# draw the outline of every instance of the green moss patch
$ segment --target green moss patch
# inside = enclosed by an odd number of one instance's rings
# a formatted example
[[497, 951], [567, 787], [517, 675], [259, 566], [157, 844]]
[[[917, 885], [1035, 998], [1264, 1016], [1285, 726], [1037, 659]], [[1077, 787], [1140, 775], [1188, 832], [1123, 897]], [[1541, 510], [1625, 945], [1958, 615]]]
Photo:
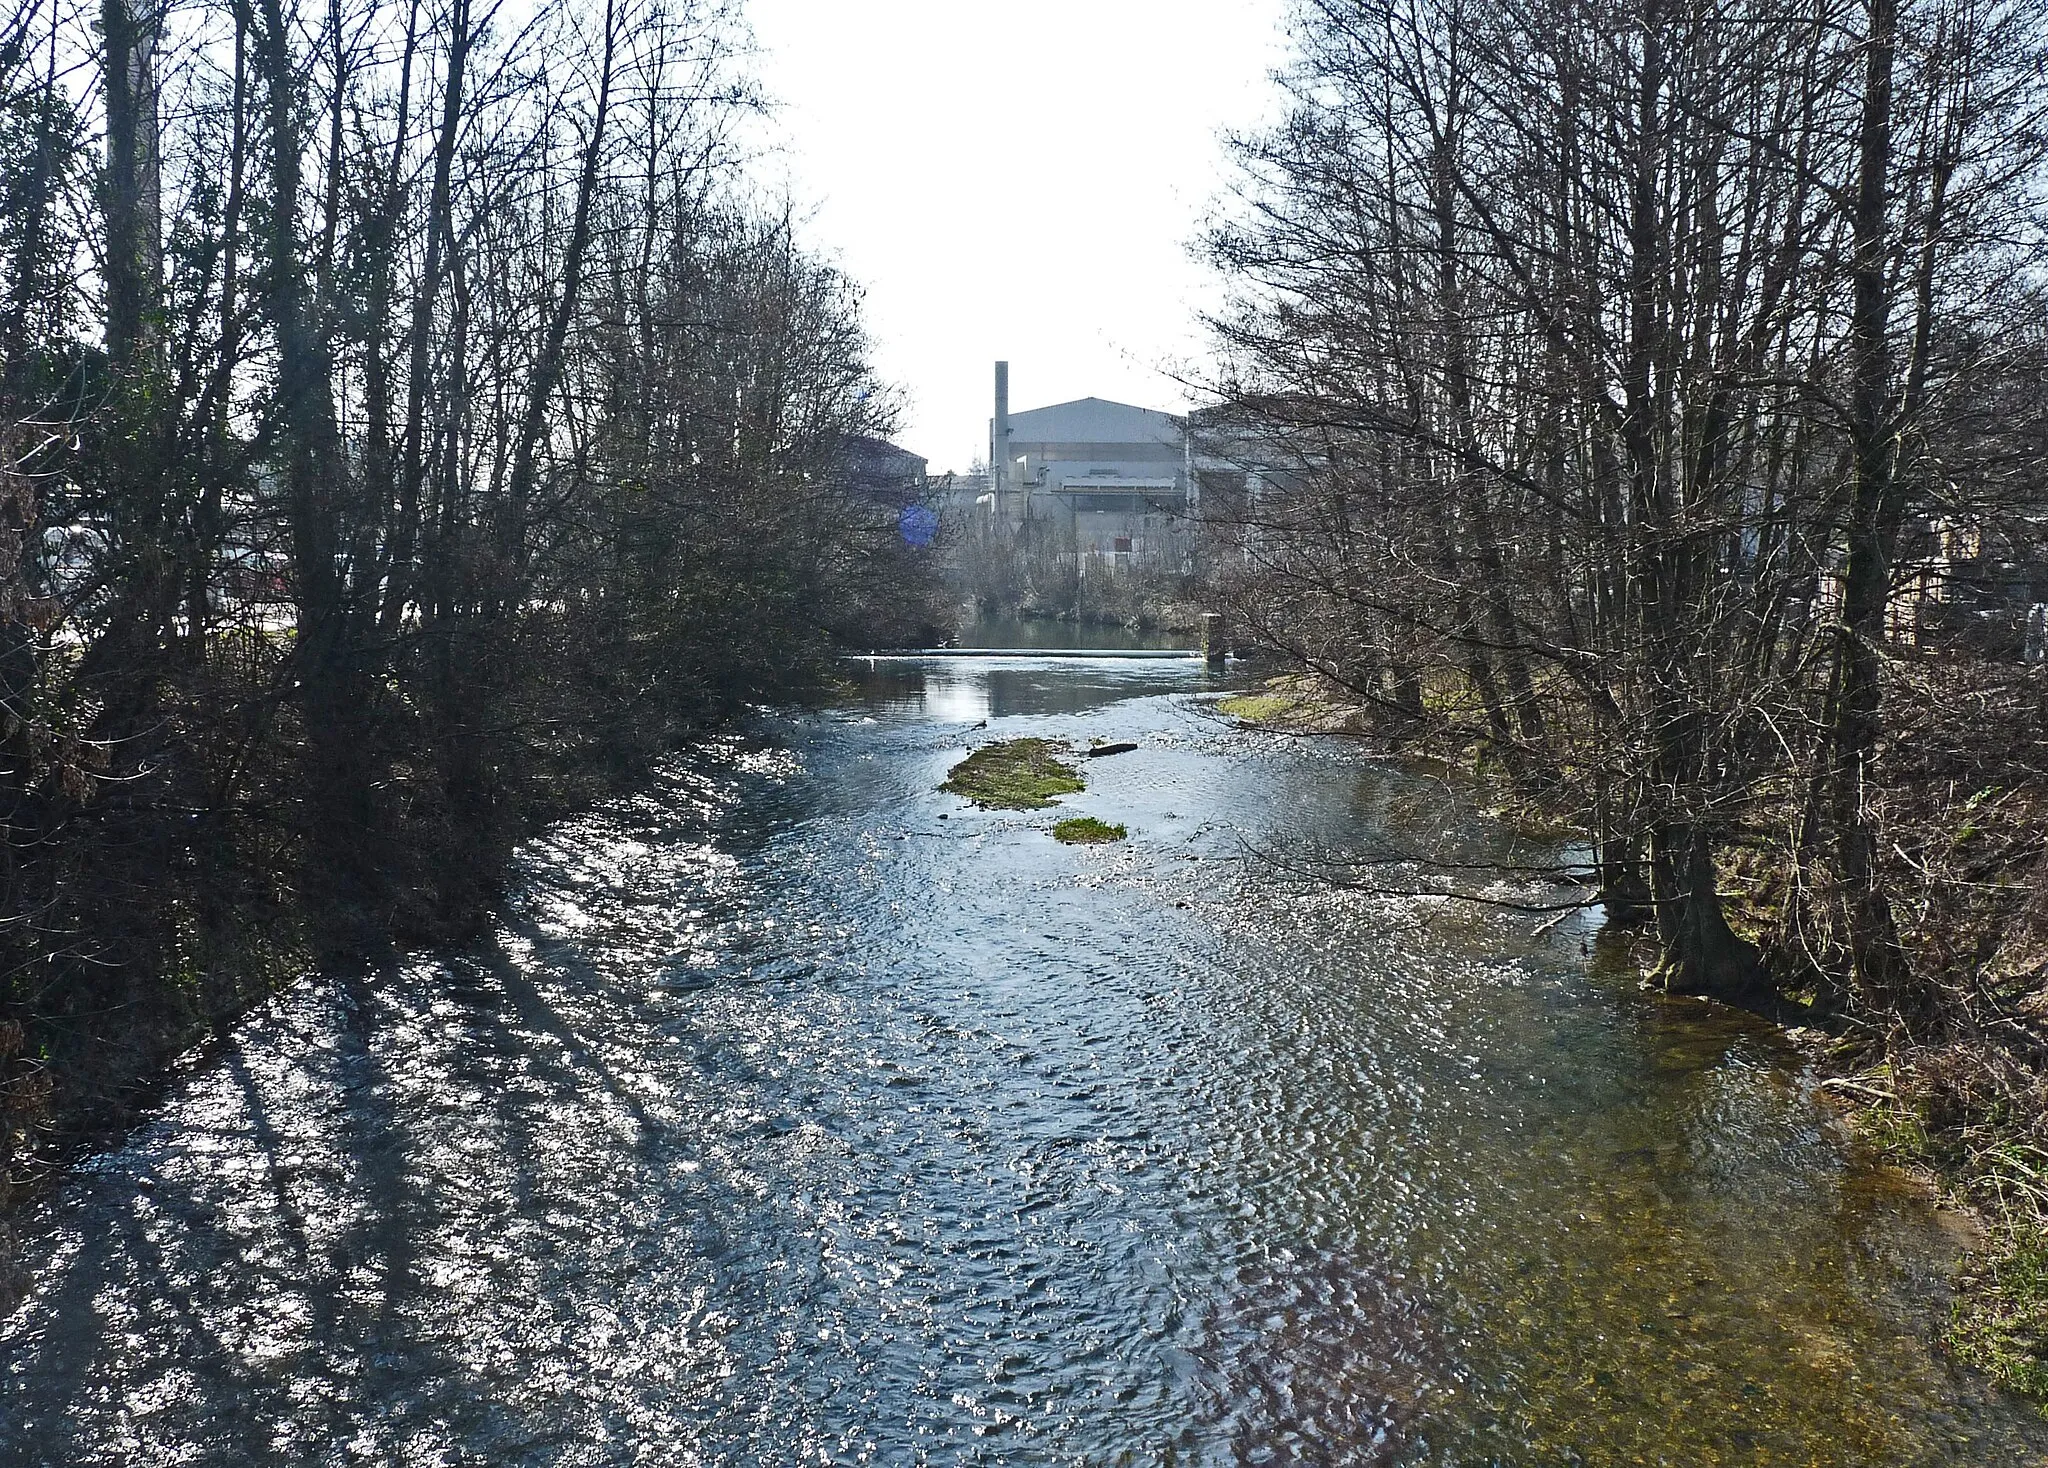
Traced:
[[1060, 821], [1053, 828], [1054, 839], [1067, 844], [1107, 844], [1121, 841], [1127, 838], [1127, 828], [1121, 824], [1105, 823], [1093, 817], [1079, 817]]
[[1364, 733], [1368, 726], [1365, 710], [1347, 700], [1340, 689], [1312, 677], [1296, 674], [1268, 679], [1260, 690], [1243, 692], [1221, 700], [1215, 706], [1219, 713], [1245, 725], [1299, 733]]
[[1078, 792], [1085, 787], [1076, 770], [1057, 757], [1064, 745], [1037, 737], [995, 742], [976, 750], [950, 770], [941, 790], [964, 797], [982, 808], [1039, 809], [1053, 805], [1053, 797]]
[[1223, 699], [1216, 706], [1219, 713], [1251, 723], [1266, 723], [1282, 721], [1302, 710], [1301, 701], [1286, 693], [1249, 693]]

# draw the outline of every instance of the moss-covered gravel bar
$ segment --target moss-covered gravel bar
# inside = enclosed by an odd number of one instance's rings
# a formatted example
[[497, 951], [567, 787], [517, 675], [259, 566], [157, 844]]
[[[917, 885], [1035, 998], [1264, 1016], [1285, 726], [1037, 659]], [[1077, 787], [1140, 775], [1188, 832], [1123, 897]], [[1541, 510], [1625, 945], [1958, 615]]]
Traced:
[[1079, 792], [1085, 787], [1076, 769], [1058, 757], [1068, 748], [1063, 743], [1038, 737], [993, 742], [976, 750], [952, 768], [941, 790], [964, 797], [980, 807], [1023, 810], [1051, 807], [1056, 796]]

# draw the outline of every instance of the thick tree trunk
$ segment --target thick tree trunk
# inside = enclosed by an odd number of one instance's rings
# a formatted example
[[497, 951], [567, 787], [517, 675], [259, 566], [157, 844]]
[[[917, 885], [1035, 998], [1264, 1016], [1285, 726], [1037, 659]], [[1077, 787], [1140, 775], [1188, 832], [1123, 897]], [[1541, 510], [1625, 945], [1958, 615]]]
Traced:
[[297, 607], [297, 638], [293, 653], [306, 740], [309, 810], [321, 847], [351, 895], [364, 896], [378, 863], [371, 841], [374, 828], [367, 696], [345, 596], [337, 510], [345, 474], [333, 401], [332, 356], [326, 326], [307, 296], [308, 263], [300, 244], [302, 156], [296, 75], [282, 0], [263, 0], [257, 64], [265, 90], [272, 155], [266, 294], [278, 350], [277, 410]]
[[1896, 46], [1896, 0], [1869, 0], [1855, 198], [1851, 222], [1853, 239], [1850, 339], [1853, 379], [1850, 429], [1852, 481], [1834, 678], [1830, 810], [1855, 990], [1866, 1002], [1915, 1026], [1924, 1018], [1925, 1005], [1915, 996], [1879, 865], [1877, 829], [1867, 792], [1880, 735], [1881, 651], [1891, 572], [1905, 510], [1891, 393], [1888, 189], [1892, 148], [1892, 99]]
[[105, 226], [106, 339], [109, 358], [121, 367], [136, 365], [154, 352], [161, 342], [162, 243], [157, 80], [155, 62], [161, 19], [153, 0], [103, 0], [102, 20], [106, 52], [104, 72], [106, 129]]
[[105, 347], [110, 371], [108, 435], [119, 447], [101, 471], [109, 508], [107, 519], [123, 564], [119, 593], [106, 630], [81, 660], [81, 676], [101, 690], [94, 732], [103, 739], [124, 739], [154, 718], [161, 643], [174, 621], [181, 591], [176, 545], [178, 519], [168, 470], [170, 423], [161, 409], [163, 266], [156, 55], [161, 17], [151, 0], [105, 0], [102, 11], [106, 132], [103, 182]]
[[1700, 711], [1687, 624], [1692, 556], [1674, 499], [1672, 468], [1657, 436], [1664, 421], [1656, 378], [1661, 354], [1671, 350], [1670, 321], [1660, 308], [1671, 263], [1665, 248], [1671, 221], [1664, 209], [1661, 170], [1669, 118], [1661, 6], [1646, 7], [1637, 95], [1629, 226], [1629, 337], [1622, 378], [1625, 407], [1622, 425], [1633, 522], [1632, 592], [1648, 683], [1651, 758], [1648, 773], [1650, 895], [1662, 953], [1657, 976], [1668, 990], [1747, 1002], [1756, 999], [1762, 977], [1755, 950], [1729, 929], [1718, 889], [1714, 834], [1701, 816], [1716, 778]]
[[1738, 1004], [1754, 1004], [1767, 997], [1770, 991], [1755, 948], [1729, 927], [1718, 892], [1712, 841], [1698, 825], [1677, 824], [1653, 831], [1651, 839], [1651, 894], [1657, 922], [1661, 962], [1654, 976], [1668, 992], [1707, 996]]

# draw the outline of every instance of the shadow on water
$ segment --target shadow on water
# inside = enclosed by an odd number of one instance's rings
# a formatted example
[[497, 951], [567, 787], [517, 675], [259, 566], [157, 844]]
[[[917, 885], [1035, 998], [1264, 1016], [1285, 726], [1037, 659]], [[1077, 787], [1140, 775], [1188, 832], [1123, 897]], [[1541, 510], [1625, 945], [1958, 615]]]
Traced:
[[[1955, 1245], [1922, 1199], [1847, 1149], [1782, 1045], [1743, 1015], [1648, 995], [1590, 958], [1596, 914], [1562, 920], [1280, 880], [1247, 850], [1507, 849], [1452, 790], [1374, 766], [1340, 744], [1235, 733], [1206, 711], [1200, 663], [933, 660], [860, 668], [841, 708], [681, 760], [647, 790], [532, 842], [498, 931], [468, 951], [314, 983], [287, 995], [171, 1088], [159, 1117], [53, 1198], [33, 1233], [39, 1288], [0, 1332], [0, 1464], [1107, 1463], [1968, 1465], [2048, 1462], [2048, 1425], [1943, 1360], [1936, 1344]], [[1057, 812], [979, 812], [935, 790], [971, 743], [1022, 735], [1133, 740]], [[1127, 823], [1129, 841], [1093, 851], [1058, 846], [1048, 827], [1067, 812]]]

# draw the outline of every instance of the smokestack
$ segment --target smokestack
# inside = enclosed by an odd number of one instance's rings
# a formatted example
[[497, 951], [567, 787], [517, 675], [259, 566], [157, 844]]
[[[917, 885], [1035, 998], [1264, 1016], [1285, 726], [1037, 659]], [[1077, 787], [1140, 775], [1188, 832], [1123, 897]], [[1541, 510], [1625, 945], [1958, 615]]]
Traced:
[[995, 395], [990, 458], [991, 482], [998, 519], [1002, 518], [1008, 507], [1005, 501], [1005, 492], [1011, 473], [1008, 361], [997, 361], [995, 365], [994, 386]]

